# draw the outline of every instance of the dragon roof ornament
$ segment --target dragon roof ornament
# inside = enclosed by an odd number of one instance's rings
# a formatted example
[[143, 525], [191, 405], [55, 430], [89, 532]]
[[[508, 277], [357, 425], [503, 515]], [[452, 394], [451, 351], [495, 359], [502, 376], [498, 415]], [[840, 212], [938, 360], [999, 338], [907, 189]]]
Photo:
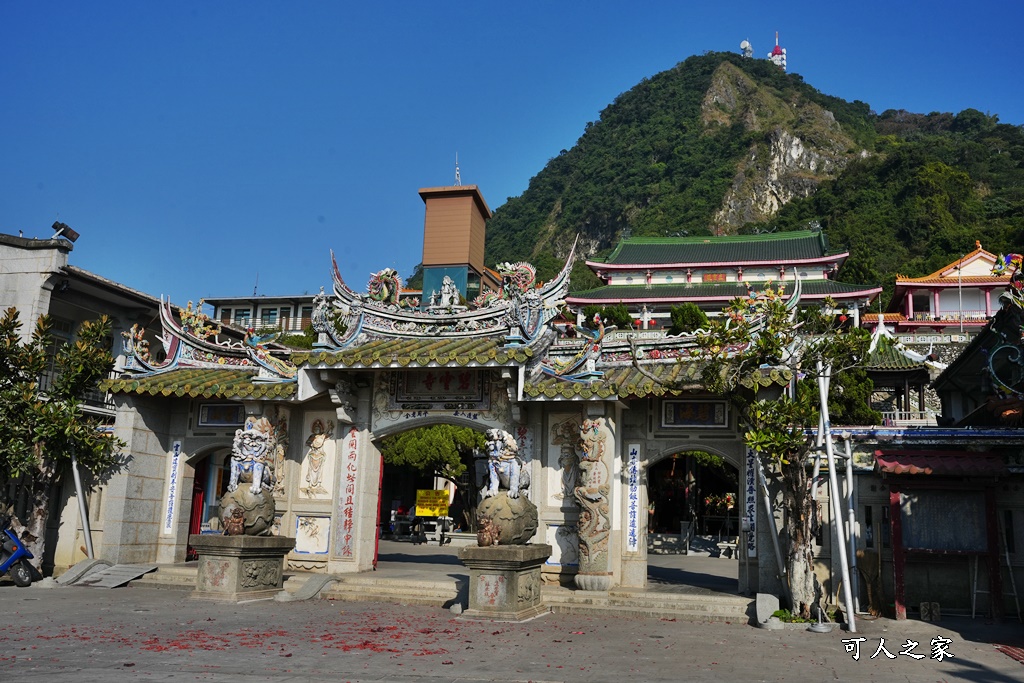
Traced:
[[123, 369], [125, 373], [137, 376], [156, 375], [180, 368], [253, 369], [256, 382], [290, 382], [296, 379], [296, 367], [287, 360], [274, 356], [267, 346], [278, 334], [257, 335], [249, 329], [242, 340], [219, 339], [222, 329], [201, 312], [203, 301], [193, 310], [191, 300], [185, 309], [178, 308], [180, 320], [176, 319], [170, 302], [161, 299], [159, 314], [163, 334], [157, 337], [163, 348], [163, 360], [155, 360], [145, 337], [145, 328], [135, 325], [128, 331], [122, 332], [125, 360]]
[[568, 292], [570, 275], [577, 247], [575, 241], [562, 271], [548, 283], [536, 285], [534, 267], [526, 263], [500, 264], [497, 269], [502, 278], [502, 287], [498, 293], [485, 293], [466, 306], [445, 298], [421, 310], [417, 301], [406, 304], [397, 297], [402, 282], [391, 268], [371, 275], [367, 294], [357, 293], [348, 286], [342, 277], [333, 250], [331, 254], [333, 297], [322, 291], [314, 298], [313, 327], [319, 336], [317, 348], [340, 350], [373, 340], [393, 338], [472, 338], [503, 337], [506, 346], [530, 346], [537, 342], [549, 328], [548, 324], [558, 313]]

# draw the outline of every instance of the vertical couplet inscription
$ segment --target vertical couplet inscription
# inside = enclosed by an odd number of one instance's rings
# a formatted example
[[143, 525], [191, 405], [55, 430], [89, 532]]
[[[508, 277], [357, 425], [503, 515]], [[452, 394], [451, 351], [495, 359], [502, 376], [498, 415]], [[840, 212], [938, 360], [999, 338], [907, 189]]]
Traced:
[[347, 433], [344, 442], [343, 478], [344, 486], [341, 498], [340, 556], [344, 558], [351, 559], [354, 555], [353, 543], [354, 533], [354, 520], [357, 468], [358, 442], [358, 430], [352, 426]]

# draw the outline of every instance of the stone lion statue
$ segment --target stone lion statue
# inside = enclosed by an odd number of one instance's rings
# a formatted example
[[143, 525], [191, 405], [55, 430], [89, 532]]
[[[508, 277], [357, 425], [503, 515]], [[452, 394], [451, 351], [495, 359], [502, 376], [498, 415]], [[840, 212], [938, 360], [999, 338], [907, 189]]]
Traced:
[[[276, 456], [276, 439], [273, 426], [266, 417], [257, 418], [249, 417], [243, 429], [236, 430], [233, 443], [230, 464], [230, 476], [227, 491], [220, 500], [220, 512], [225, 535], [267, 535], [272, 533], [276, 507], [273, 495], [274, 479], [274, 460]], [[246, 483], [250, 486], [239, 486]]]
[[227, 489], [231, 493], [238, 488], [239, 482], [252, 482], [248, 490], [256, 495], [265, 489], [272, 489], [274, 481], [272, 459], [274, 455], [274, 430], [266, 416], [258, 419], [250, 417], [243, 428], [236, 430], [232, 448], [230, 478]]
[[483, 492], [484, 497], [477, 507], [478, 546], [515, 545], [526, 544], [536, 533], [538, 526], [538, 510], [525, 493], [530, 486], [530, 474], [518, 452], [518, 445], [512, 435], [500, 429], [490, 429], [486, 431], [488, 462], [489, 485]]
[[530, 479], [529, 470], [524, 467], [524, 463], [518, 454], [518, 445], [512, 435], [501, 429], [488, 429], [486, 433], [488, 462], [489, 484], [484, 493], [485, 498], [496, 496], [500, 489], [506, 489], [510, 498], [518, 498], [521, 491], [527, 490], [530, 485]]

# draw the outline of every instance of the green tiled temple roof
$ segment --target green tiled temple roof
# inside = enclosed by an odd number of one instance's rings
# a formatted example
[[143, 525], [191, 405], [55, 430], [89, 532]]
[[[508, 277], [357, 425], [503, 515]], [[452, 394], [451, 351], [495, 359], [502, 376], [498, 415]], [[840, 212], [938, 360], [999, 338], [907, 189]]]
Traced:
[[[575, 300], [608, 300], [619, 301], [665, 299], [720, 298], [726, 300], [748, 295], [747, 289], [743, 283], [726, 282], [724, 283], [692, 283], [655, 285], [649, 288], [645, 284], [629, 285], [609, 285], [581, 292], [573, 292], [568, 299]], [[830, 296], [834, 297], [875, 291], [871, 286], [845, 283], [831, 280], [806, 280], [801, 283], [801, 298]], [[786, 294], [791, 293], [793, 285], [791, 281], [787, 281]], [[755, 290], [763, 287], [763, 283], [751, 283]]]
[[744, 235], [717, 237], [636, 237], [623, 240], [602, 262], [615, 265], [646, 264], [728, 263], [770, 261], [780, 261], [791, 262], [795, 260], [820, 258], [829, 254], [824, 232], [794, 231], [759, 235]]
[[109, 392], [144, 395], [235, 399], [246, 398], [289, 398], [296, 392], [296, 383], [253, 383], [253, 370], [223, 369], [182, 368], [151, 376], [105, 380], [100, 387]]
[[891, 340], [883, 337], [865, 360], [863, 367], [867, 370], [882, 371], [894, 371], [920, 369], [925, 367], [923, 362], [913, 360], [894, 348]]
[[503, 348], [503, 340], [491, 338], [455, 338], [391, 339], [377, 340], [339, 351], [314, 351], [291, 354], [292, 362], [298, 365], [322, 365], [338, 367], [407, 367], [454, 364], [463, 366], [471, 364], [484, 365], [501, 365], [525, 362], [533, 356], [533, 349], [524, 347]]
[[[546, 375], [541, 375], [526, 382], [523, 388], [524, 395], [536, 399], [578, 399], [641, 398], [651, 396], [671, 396], [704, 391], [701, 379], [702, 364], [698, 362], [666, 362], [662, 363], [643, 364], [644, 369], [655, 377], [657, 381], [642, 373], [631, 365], [606, 368], [604, 376], [591, 383], [572, 382]], [[770, 370], [751, 378], [747, 388], [787, 385], [793, 376], [789, 371]]]

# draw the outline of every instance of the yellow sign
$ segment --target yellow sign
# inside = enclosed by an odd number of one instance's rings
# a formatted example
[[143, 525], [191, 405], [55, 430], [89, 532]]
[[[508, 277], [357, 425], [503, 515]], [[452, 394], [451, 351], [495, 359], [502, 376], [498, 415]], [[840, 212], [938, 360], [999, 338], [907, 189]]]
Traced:
[[449, 492], [444, 489], [439, 490], [417, 490], [416, 499], [416, 514], [420, 517], [430, 517], [447, 516], [449, 504]]

